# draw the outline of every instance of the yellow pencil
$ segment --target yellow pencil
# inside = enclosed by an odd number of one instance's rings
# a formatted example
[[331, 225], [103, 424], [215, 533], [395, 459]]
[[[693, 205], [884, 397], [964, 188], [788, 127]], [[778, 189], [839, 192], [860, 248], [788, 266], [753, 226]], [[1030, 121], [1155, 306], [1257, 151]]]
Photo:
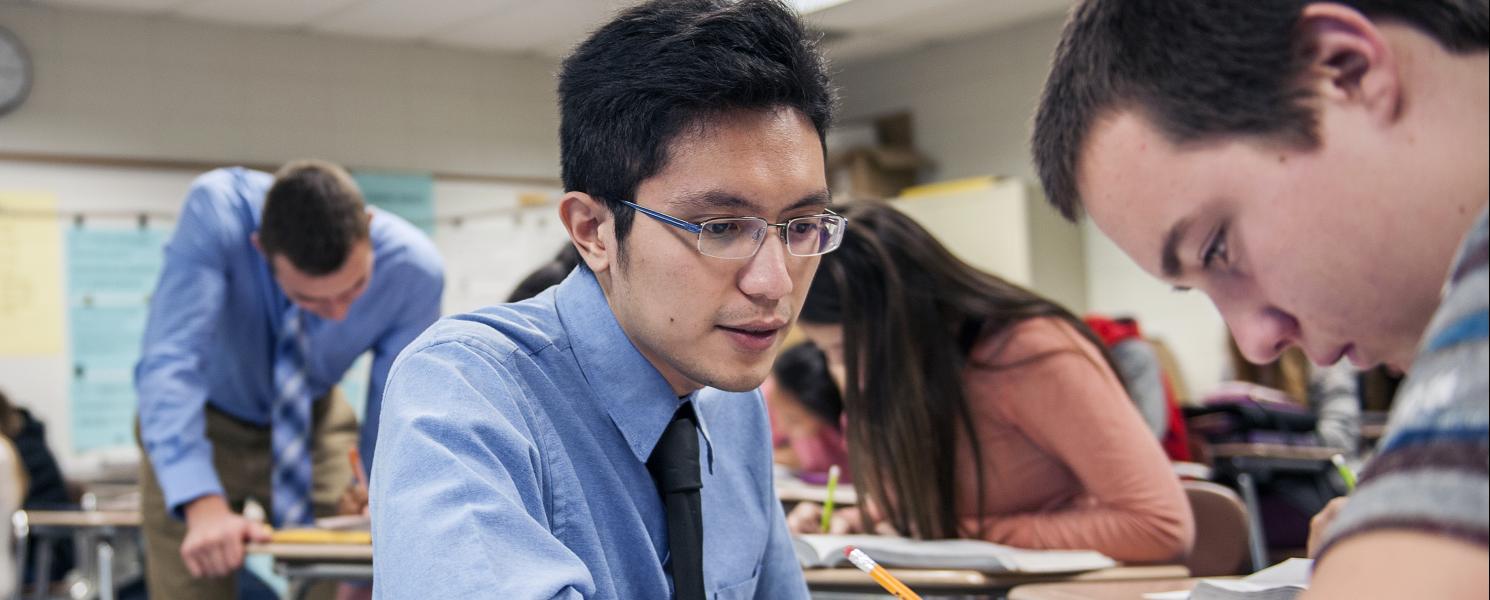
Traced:
[[352, 469], [354, 472], [355, 481], [361, 485], [365, 490], [368, 485], [364, 469], [364, 465], [360, 458], [360, 451], [355, 447], [350, 449], [348, 454]]
[[887, 571], [866, 554], [852, 545], [844, 549], [845, 554], [856, 567], [870, 575], [872, 579], [892, 595], [902, 600], [921, 600], [921, 597]]
[[835, 505], [835, 501], [836, 489], [840, 475], [840, 468], [837, 464], [830, 466], [827, 483], [826, 497], [821, 517], [820, 532], [825, 534], [829, 532], [831, 518]]
[[1353, 493], [1356, 486], [1356, 478], [1354, 472], [1349, 468], [1343, 455], [1339, 454], [1335, 454], [1330, 458], [1333, 464], [1341, 476], [1346, 487], [1347, 493]]

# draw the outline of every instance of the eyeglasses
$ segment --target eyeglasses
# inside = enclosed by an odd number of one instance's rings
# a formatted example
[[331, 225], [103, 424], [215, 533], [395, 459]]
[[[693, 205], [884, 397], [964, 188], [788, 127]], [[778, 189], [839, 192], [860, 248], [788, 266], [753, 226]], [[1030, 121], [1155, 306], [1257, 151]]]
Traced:
[[623, 200], [622, 203], [656, 220], [697, 235], [697, 250], [707, 256], [724, 259], [745, 259], [754, 256], [764, 243], [766, 229], [779, 228], [779, 234], [789, 254], [802, 257], [817, 256], [833, 251], [841, 245], [848, 219], [828, 210], [823, 214], [793, 218], [783, 223], [772, 223], [761, 217], [735, 217], [711, 219], [696, 224]]

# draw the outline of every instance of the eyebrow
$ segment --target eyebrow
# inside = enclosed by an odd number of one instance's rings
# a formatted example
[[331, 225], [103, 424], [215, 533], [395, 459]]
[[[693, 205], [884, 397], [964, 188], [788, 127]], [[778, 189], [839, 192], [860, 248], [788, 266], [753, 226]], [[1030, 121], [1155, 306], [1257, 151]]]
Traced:
[[1178, 249], [1192, 221], [1188, 218], [1180, 220], [1173, 225], [1166, 234], [1160, 257], [1162, 271], [1165, 276], [1177, 280], [1183, 273], [1183, 268], [1178, 255]]
[[296, 294], [301, 300], [311, 302], [323, 302], [335, 300], [345, 295], [354, 289], [361, 287], [367, 280], [367, 276], [363, 276], [352, 286], [347, 288], [336, 294], [325, 297], [319, 297], [302, 294]]
[[[716, 190], [687, 194], [670, 202], [684, 212], [706, 212], [711, 210], [732, 209], [745, 214], [757, 215], [766, 211], [761, 205], [734, 194]], [[831, 195], [827, 189], [821, 189], [801, 198], [783, 210], [785, 212], [811, 206], [828, 206], [831, 202]]]

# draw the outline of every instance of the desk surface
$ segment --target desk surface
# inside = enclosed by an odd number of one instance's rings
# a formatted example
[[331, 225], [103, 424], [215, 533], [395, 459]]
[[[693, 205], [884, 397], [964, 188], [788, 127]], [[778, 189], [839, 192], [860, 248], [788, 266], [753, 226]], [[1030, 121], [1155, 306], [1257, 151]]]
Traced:
[[1250, 443], [1233, 443], [1229, 444], [1218, 444], [1211, 447], [1212, 454], [1216, 457], [1228, 458], [1241, 457], [1250, 457], [1329, 461], [1333, 455], [1344, 453], [1342, 450], [1327, 447]]
[[98, 511], [25, 511], [29, 525], [35, 527], [140, 527], [141, 519], [139, 511], [120, 511], [116, 510]]
[[276, 561], [293, 562], [360, 562], [371, 563], [373, 556], [372, 546], [364, 544], [315, 544], [293, 543], [269, 543], [265, 544], [250, 544], [246, 551], [251, 554], [268, 554]]
[[1069, 583], [1053, 583], [1025, 585], [1014, 588], [1008, 595], [1008, 600], [1143, 600], [1144, 594], [1155, 593], [1185, 591], [1192, 590], [1200, 579], [1182, 579]]
[[[955, 570], [888, 569], [904, 583], [919, 592], [959, 592], [974, 593], [1003, 590], [1031, 583], [1074, 582], [1103, 582], [1188, 578], [1189, 571], [1181, 565], [1161, 565], [1157, 566], [1127, 566], [1070, 574], [987, 574], [975, 571]], [[877, 591], [880, 587], [863, 572], [851, 568], [809, 569], [803, 571], [809, 588], [816, 590]]]

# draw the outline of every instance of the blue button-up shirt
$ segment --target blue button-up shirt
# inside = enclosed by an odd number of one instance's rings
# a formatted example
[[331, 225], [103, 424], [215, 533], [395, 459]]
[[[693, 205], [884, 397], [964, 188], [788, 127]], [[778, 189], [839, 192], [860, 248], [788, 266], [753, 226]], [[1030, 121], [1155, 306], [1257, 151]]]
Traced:
[[[172, 236], [165, 248], [163, 269], [152, 299], [136, 379], [142, 441], [171, 511], [179, 516], [180, 506], [200, 496], [224, 493], [212, 463], [212, 445], [205, 435], [205, 404], [249, 423], [270, 425], [274, 389], [274, 345], [290, 302], [273, 279], [268, 264], [249, 239], [259, 226], [265, 194], [274, 180], [269, 174], [238, 168], [214, 170], [198, 178], [191, 187]], [[440, 315], [444, 268], [435, 246], [420, 230], [394, 215], [371, 207], [370, 237], [375, 263], [367, 288], [342, 321], [325, 320], [306, 312], [303, 321], [308, 338], [307, 379], [315, 398], [328, 393], [360, 355], [371, 349], [373, 356], [360, 452], [371, 460], [385, 378], [397, 354]]]
[[693, 402], [700, 421], [705, 589], [714, 600], [807, 598], [807, 591], [773, 487], [770, 433], [763, 400], [757, 392], [729, 393], [707, 387], [681, 399], [621, 330], [594, 275], [581, 266], [561, 284], [530, 300], [443, 319], [406, 349], [389, 380], [372, 486], [375, 592], [379, 598], [656, 599], [671, 597], [665, 508], [645, 462], [681, 403]]

